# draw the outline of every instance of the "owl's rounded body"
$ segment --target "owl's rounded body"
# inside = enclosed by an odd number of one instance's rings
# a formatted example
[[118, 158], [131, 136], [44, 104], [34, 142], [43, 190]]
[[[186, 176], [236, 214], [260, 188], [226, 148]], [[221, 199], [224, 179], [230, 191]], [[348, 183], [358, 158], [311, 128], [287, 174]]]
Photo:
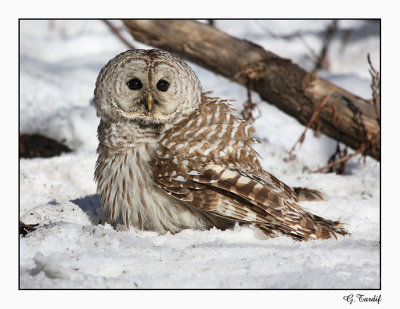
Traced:
[[[262, 169], [257, 154], [252, 147], [254, 129], [244, 121], [233, 115], [226, 101], [203, 96], [200, 83], [192, 69], [180, 59], [166, 52], [155, 50], [133, 50], [121, 54], [113, 59], [102, 69], [97, 80], [94, 100], [97, 112], [101, 119], [98, 131], [99, 145], [95, 176], [98, 192], [104, 209], [108, 212], [110, 222], [115, 223], [119, 222], [142, 229], [176, 233], [184, 229], [208, 229], [214, 226], [224, 229], [238, 222], [253, 224], [270, 236], [276, 236], [277, 231], [298, 240], [317, 238], [323, 239], [346, 233], [339, 222], [326, 220], [305, 211], [297, 204], [299, 197], [296, 191]], [[317, 192], [304, 189], [303, 192], [318, 196]]]
[[96, 168], [96, 178], [101, 201], [104, 208], [109, 215], [110, 223], [124, 223], [128, 229], [131, 224], [140, 229], [157, 231], [161, 233], [170, 232], [175, 233], [187, 228], [198, 229], [206, 229], [216, 226], [223, 228], [228, 226], [229, 222], [193, 207], [188, 203], [172, 197], [156, 185], [152, 175], [151, 156], [155, 154], [158, 147], [157, 132], [145, 132], [141, 129], [129, 123], [121, 124], [101, 122], [98, 129], [98, 134], [100, 138], [100, 144], [98, 150], [98, 158]]

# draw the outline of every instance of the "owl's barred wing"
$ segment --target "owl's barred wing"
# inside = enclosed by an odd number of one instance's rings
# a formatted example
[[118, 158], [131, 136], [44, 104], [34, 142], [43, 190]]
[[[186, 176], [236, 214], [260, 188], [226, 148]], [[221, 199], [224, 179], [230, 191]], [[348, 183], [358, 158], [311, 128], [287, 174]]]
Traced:
[[154, 182], [163, 190], [170, 195], [204, 211], [235, 221], [251, 223], [257, 226], [267, 234], [274, 235], [274, 231], [278, 231], [297, 239], [324, 238], [336, 237], [336, 233], [341, 234], [346, 233], [337, 222], [326, 220], [302, 210], [297, 203], [298, 197], [293, 189], [263, 170], [258, 160], [258, 156], [251, 146], [254, 141], [252, 137], [253, 129], [248, 124], [232, 115], [228, 103], [209, 98], [205, 98], [198, 111], [160, 136], [159, 144], [152, 161]]
[[[320, 238], [325, 239], [332, 236], [336, 237], [335, 233], [343, 234], [344, 230], [339, 227], [339, 223], [324, 219], [306, 212], [296, 205], [294, 201], [286, 200], [267, 185], [263, 185], [240, 172], [227, 169], [217, 165], [205, 166], [203, 171], [196, 173], [193, 169], [189, 174], [182, 170], [171, 172], [175, 177], [161, 176], [155, 178], [156, 183], [166, 192], [174, 197], [188, 202], [193, 206], [220, 216], [236, 221], [254, 224], [262, 230], [271, 236], [275, 235], [274, 231], [279, 231], [296, 239]], [[187, 161], [187, 168], [190, 169], [190, 161]]]

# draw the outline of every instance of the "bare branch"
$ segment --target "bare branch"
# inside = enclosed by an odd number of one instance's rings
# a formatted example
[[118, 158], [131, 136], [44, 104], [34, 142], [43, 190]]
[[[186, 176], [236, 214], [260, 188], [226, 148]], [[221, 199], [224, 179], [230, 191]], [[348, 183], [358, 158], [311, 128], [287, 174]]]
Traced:
[[325, 96], [321, 102], [317, 105], [315, 107], [311, 117], [305, 128], [303, 132], [299, 138], [289, 151], [289, 155], [292, 155], [292, 153], [295, 149], [295, 147], [300, 143], [301, 145], [304, 141], [306, 132], [316, 120], [318, 116], [321, 111], [325, 106], [328, 101], [328, 100], [335, 90], [335, 87], [333, 87], [326, 97]]
[[369, 72], [372, 78], [372, 82], [371, 86], [373, 98], [373, 102], [377, 116], [380, 125], [380, 73], [376, 71], [374, 67], [370, 58], [370, 54], [367, 55], [368, 62], [370, 67]]
[[328, 52], [330, 45], [331, 41], [338, 28], [338, 21], [334, 20], [327, 28], [325, 33], [323, 46], [320, 53], [315, 65], [314, 70], [326, 69], [327, 71], [329, 68]]
[[130, 49], [136, 49], [133, 45], [122, 36], [119, 29], [112, 24], [109, 20], [103, 20], [103, 21], [109, 28], [114, 35], [116, 35], [119, 40], [123, 43]]
[[[349, 159], [365, 151], [365, 146], [363, 146], [359, 149], [350, 154], [346, 154], [346, 155], [341, 157], [338, 159], [331, 162], [325, 166], [317, 169], [318, 170], [313, 171], [313, 173], [318, 173], [323, 172], [328, 169], [333, 167], [333, 166], [347, 162]], [[332, 156], [333, 157], [335, 154]]]

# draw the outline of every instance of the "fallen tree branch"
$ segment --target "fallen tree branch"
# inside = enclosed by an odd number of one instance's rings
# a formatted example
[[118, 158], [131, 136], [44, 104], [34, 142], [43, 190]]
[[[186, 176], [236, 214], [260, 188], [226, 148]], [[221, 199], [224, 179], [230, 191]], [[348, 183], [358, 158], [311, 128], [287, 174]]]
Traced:
[[[136, 40], [155, 47], [167, 50], [239, 83], [246, 86], [247, 80], [243, 76], [242, 72], [248, 70], [256, 72], [255, 78], [250, 78], [250, 87], [259, 94], [262, 99], [276, 106], [305, 125], [309, 122], [316, 105], [335, 87], [334, 91], [326, 103], [326, 108], [322, 109], [318, 115], [321, 122], [320, 131], [358, 151], [363, 143], [366, 154], [380, 161], [380, 130], [375, 111], [374, 106], [363, 99], [327, 81], [305, 71], [297, 65], [266, 50], [259, 46], [248, 41], [235, 38], [206, 24], [188, 20], [124, 20], [126, 27]], [[335, 117], [332, 117], [332, 107], [335, 103]]]

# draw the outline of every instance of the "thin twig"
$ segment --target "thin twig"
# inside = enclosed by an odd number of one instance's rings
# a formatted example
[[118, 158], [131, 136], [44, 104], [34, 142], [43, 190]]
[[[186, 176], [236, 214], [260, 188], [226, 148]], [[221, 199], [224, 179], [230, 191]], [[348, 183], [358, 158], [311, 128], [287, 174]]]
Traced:
[[317, 52], [310, 46], [304, 36], [301, 32], [296, 32], [298, 33], [295, 33], [294, 37], [298, 37], [302, 42], [305, 48], [307, 49], [311, 56], [311, 58], [315, 58], [315, 60], [318, 56]]
[[335, 165], [345, 162], [346, 162], [351, 158], [359, 154], [359, 153], [363, 153], [365, 149], [365, 145], [363, 143], [359, 149], [352, 153], [340, 158], [339, 159], [332, 162], [331, 162], [325, 166], [317, 169], [317, 170], [311, 172], [315, 173], [318, 173], [330, 168], [334, 166]]
[[255, 21], [257, 25], [263, 29], [266, 33], [274, 39], [278, 39], [282, 37], [276, 34], [268, 28], [261, 24], [259, 20], [257, 20]]
[[[327, 163], [331, 163], [343, 158], [348, 155], [347, 148], [346, 146], [343, 151], [340, 146], [340, 144], [338, 141], [336, 150], [329, 159]], [[344, 174], [344, 173], [346, 169], [347, 161], [348, 160], [341, 162], [328, 168], [326, 172], [328, 173], [330, 172], [334, 172], [337, 174]]]
[[327, 28], [325, 32], [324, 41], [324, 43], [318, 58], [315, 64], [314, 70], [327, 69], [329, 68], [328, 52], [330, 44], [335, 33], [338, 27], [338, 21], [334, 20]]
[[247, 93], [247, 100], [244, 105], [244, 108], [241, 114], [244, 119], [250, 123], [253, 123], [256, 119], [253, 114], [253, 110], [257, 107], [257, 104], [253, 103], [251, 93], [251, 88], [252, 82], [261, 78], [265, 76], [264, 68], [262, 63], [255, 63], [247, 67], [241, 67], [241, 71], [236, 74], [236, 78], [240, 78], [244, 80]]
[[133, 50], [136, 49], [131, 43], [122, 36], [119, 29], [113, 25], [110, 21], [106, 20], [103, 20], [104, 23], [110, 28], [111, 32], [117, 36], [120, 40], [121, 42], [125, 44], [128, 48]]
[[337, 88], [333, 87], [328, 94], [328, 95], [323, 98], [320, 104], [316, 105], [313, 112], [311, 117], [306, 127], [301, 135], [291, 149], [290, 148], [289, 155], [291, 156], [296, 147], [298, 143], [302, 144], [305, 138], [305, 135], [307, 131], [311, 126], [316, 119], [317, 117], [328, 101], [328, 100], [335, 90]]
[[255, 117], [254, 117], [252, 112], [253, 110], [256, 106], [256, 104], [252, 102], [250, 85], [250, 81], [246, 83], [247, 96], [247, 100], [244, 107], [243, 111], [241, 113], [243, 119], [250, 123], [252, 123], [255, 121]]
[[368, 53], [367, 57], [368, 61], [370, 67], [369, 72], [372, 78], [372, 82], [371, 86], [373, 98], [373, 102], [377, 116], [378, 121], [380, 124], [380, 73], [376, 71], [374, 67], [370, 58], [370, 54]]

